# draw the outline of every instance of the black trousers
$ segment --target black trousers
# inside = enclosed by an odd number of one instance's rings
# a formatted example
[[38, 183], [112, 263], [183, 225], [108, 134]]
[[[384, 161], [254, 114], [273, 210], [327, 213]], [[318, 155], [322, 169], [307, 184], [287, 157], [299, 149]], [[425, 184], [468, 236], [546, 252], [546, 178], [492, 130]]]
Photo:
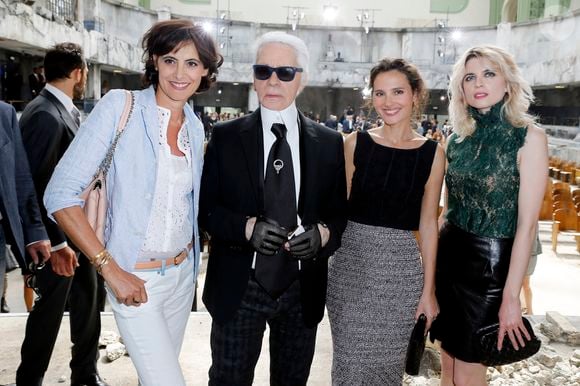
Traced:
[[316, 327], [310, 329], [304, 325], [301, 309], [300, 296], [300, 286], [298, 280], [277, 300], [272, 299], [259, 285], [252, 276], [240, 306], [233, 319], [223, 324], [212, 322], [211, 339], [212, 363], [209, 373], [209, 386], [239, 386], [252, 385], [255, 367], [261, 351], [263, 335], [267, 323], [270, 329], [270, 386], [295, 386], [306, 385], [314, 353], [316, 334]]
[[97, 273], [86, 257], [81, 254], [78, 259], [79, 265], [76, 269], [73, 277], [60, 276], [53, 272], [50, 262], [37, 274], [36, 281], [37, 292], [39, 296], [36, 300], [27, 320], [25, 336], [21, 349], [21, 362], [16, 375], [16, 385], [40, 385], [48, 366], [58, 334], [67, 300], [70, 308], [70, 326], [72, 346], [71, 372], [71, 380], [75, 381], [97, 373], [98, 345], [101, 323], [98, 301], [98, 286]]

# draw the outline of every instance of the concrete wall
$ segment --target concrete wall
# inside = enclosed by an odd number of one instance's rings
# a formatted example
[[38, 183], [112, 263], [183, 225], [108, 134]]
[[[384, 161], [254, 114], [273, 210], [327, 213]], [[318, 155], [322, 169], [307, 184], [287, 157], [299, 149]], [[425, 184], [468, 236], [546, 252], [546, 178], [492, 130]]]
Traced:
[[[366, 34], [356, 27], [301, 26], [294, 33], [306, 41], [310, 51], [310, 85], [319, 90], [301, 97], [308, 103], [324, 97], [327, 89], [351, 90], [364, 87], [370, 68], [382, 57], [403, 57], [417, 64], [430, 89], [446, 90], [452, 64], [462, 52], [473, 45], [486, 43], [499, 44], [514, 53], [525, 77], [535, 86], [547, 87], [562, 83], [580, 82], [580, 65], [577, 58], [580, 51], [580, 10], [565, 17], [518, 24], [501, 24], [497, 26], [462, 28], [461, 39], [451, 40], [451, 30], [432, 28], [377, 28]], [[37, 10], [22, 4], [0, 2], [0, 49], [32, 53], [40, 57], [45, 49], [60, 41], [72, 41], [82, 44], [90, 63], [103, 66], [102, 70], [110, 73], [116, 68], [133, 74], [142, 71], [140, 40], [143, 34], [159, 17], [158, 13], [114, 0], [87, 0], [83, 5], [84, 20], [97, 17], [104, 21], [104, 33], [85, 30], [80, 23], [69, 25], [38, 15]], [[271, 30], [287, 30], [287, 25], [232, 21], [224, 35], [214, 30], [217, 43], [226, 43], [221, 50], [226, 59], [219, 76], [220, 83], [251, 83], [251, 65], [254, 59], [252, 45], [259, 35]], [[361, 92], [350, 92], [334, 99], [349, 100]], [[341, 102], [329, 102], [323, 109], [333, 111]], [[344, 62], [334, 62], [333, 58], [340, 52]], [[445, 37], [445, 46], [437, 43], [437, 36]], [[435, 53], [441, 49], [444, 54], [441, 58]], [[258, 5], [256, 0], [250, 4]], [[203, 19], [193, 18], [197, 22]]]
[[[487, 25], [489, 20], [489, 0], [468, 1], [465, 9], [458, 13], [452, 13], [448, 15], [440, 13], [430, 13], [430, 0], [410, 0], [402, 1], [368, 0], [361, 2], [357, 0], [325, 1], [295, 0], [291, 2], [283, 1], [259, 0], [214, 0], [202, 1], [160, 0], [151, 0], [151, 9], [155, 10], [163, 6], [168, 6], [174, 14], [178, 14], [198, 17], [215, 18], [217, 10], [230, 10], [230, 19], [253, 22], [287, 24], [288, 6], [301, 7], [300, 12], [304, 12], [304, 18], [299, 21], [299, 25], [319, 25], [356, 27], [361, 25], [355, 15], [361, 13], [360, 9], [374, 10], [374, 27], [421, 27], [434, 26], [434, 19], [444, 19], [449, 16], [449, 26], [476, 26]], [[338, 8], [337, 18], [332, 22], [327, 22], [322, 19], [322, 12], [324, 4], [336, 4]], [[373, 15], [370, 11], [369, 21]]]

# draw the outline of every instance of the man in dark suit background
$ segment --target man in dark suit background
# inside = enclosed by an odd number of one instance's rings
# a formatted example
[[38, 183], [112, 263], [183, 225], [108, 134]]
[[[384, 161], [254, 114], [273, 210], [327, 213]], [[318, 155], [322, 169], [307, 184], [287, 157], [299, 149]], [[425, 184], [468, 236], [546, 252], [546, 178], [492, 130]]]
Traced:
[[216, 125], [206, 153], [200, 198], [200, 223], [211, 235], [211, 247], [203, 299], [213, 319], [211, 335], [212, 362], [209, 385], [251, 385], [266, 323], [270, 326], [270, 378], [273, 385], [306, 385], [313, 357], [317, 325], [323, 317], [326, 293], [328, 257], [338, 248], [346, 222], [346, 195], [343, 144], [341, 134], [304, 117], [296, 108], [295, 99], [307, 82], [308, 53], [305, 43], [297, 37], [281, 32], [270, 32], [259, 38], [254, 75], [254, 85], [261, 107], [253, 113], [235, 120]]
[[34, 66], [32, 74], [31, 73], [28, 78], [31, 93], [33, 99], [38, 95], [45, 85], [45, 82], [43, 73], [43, 66]]
[[25, 250], [35, 263], [43, 262], [50, 257], [50, 244], [41, 217], [25, 151], [23, 146], [15, 109], [10, 105], [0, 101], [0, 295], [4, 292], [6, 265], [6, 244], [10, 244], [13, 253], [22, 268], [26, 267], [24, 256]]
[[[63, 231], [48, 218], [43, 202], [39, 202], [43, 220], [51, 242], [51, 255], [46, 267], [37, 271], [35, 290], [39, 295], [28, 317], [24, 341], [21, 350], [21, 362], [16, 375], [16, 385], [41, 385], [56, 341], [67, 299], [69, 303], [72, 346], [71, 385], [106, 385], [98, 375], [96, 364], [98, 357], [98, 340], [100, 332], [100, 313], [97, 307], [97, 273], [85, 256], [76, 254], [68, 243]], [[44, 59], [45, 74], [47, 83], [36, 98], [29, 103], [23, 112], [20, 121], [22, 136], [38, 198], [42, 198], [47, 184], [58, 162], [72, 141], [80, 123], [80, 113], [73, 104], [73, 99], [82, 99], [86, 82], [87, 70], [81, 47], [73, 43], [62, 43], [49, 50]]]

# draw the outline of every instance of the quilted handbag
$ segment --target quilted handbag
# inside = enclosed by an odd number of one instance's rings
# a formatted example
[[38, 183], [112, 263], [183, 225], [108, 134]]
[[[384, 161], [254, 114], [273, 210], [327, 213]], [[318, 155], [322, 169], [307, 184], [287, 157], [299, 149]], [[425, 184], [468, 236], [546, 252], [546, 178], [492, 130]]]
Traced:
[[112, 160], [118, 140], [124, 130], [133, 108], [133, 94], [127, 90], [126, 100], [123, 112], [121, 116], [117, 127], [116, 134], [107, 152], [105, 157], [99, 166], [92, 180], [79, 196], [84, 202], [83, 210], [89, 223], [100, 241], [104, 244], [104, 233], [108, 203], [107, 199], [106, 176]]
[[421, 359], [424, 353], [426, 337], [425, 335], [425, 331], [427, 319], [425, 315], [421, 314], [417, 320], [412, 331], [407, 351], [405, 366], [405, 370], [408, 375], [418, 375], [420, 366]]
[[480, 363], [486, 366], [495, 366], [504, 365], [527, 359], [539, 351], [542, 342], [536, 337], [534, 332], [530, 323], [526, 318], [522, 317], [523, 323], [531, 338], [528, 342], [524, 336], [525, 346], [515, 350], [507, 335], [504, 338], [502, 350], [498, 351], [497, 347], [499, 323], [481, 328], [476, 332], [478, 344], [478, 348], [480, 357]]

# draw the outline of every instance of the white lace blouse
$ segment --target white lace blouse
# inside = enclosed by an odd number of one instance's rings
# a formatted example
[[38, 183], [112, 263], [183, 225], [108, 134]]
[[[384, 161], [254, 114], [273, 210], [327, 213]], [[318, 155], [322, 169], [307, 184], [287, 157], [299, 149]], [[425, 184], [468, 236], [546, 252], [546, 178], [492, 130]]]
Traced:
[[193, 185], [192, 168], [190, 154], [190, 144], [184, 121], [178, 133], [177, 147], [185, 156], [172, 155], [168, 144], [166, 135], [170, 117], [170, 110], [158, 106], [159, 128], [159, 147], [157, 167], [157, 176], [152, 209], [144, 244], [138, 258], [139, 261], [175, 256], [192, 241], [193, 229], [193, 220], [188, 216], [189, 208], [192, 203]]

